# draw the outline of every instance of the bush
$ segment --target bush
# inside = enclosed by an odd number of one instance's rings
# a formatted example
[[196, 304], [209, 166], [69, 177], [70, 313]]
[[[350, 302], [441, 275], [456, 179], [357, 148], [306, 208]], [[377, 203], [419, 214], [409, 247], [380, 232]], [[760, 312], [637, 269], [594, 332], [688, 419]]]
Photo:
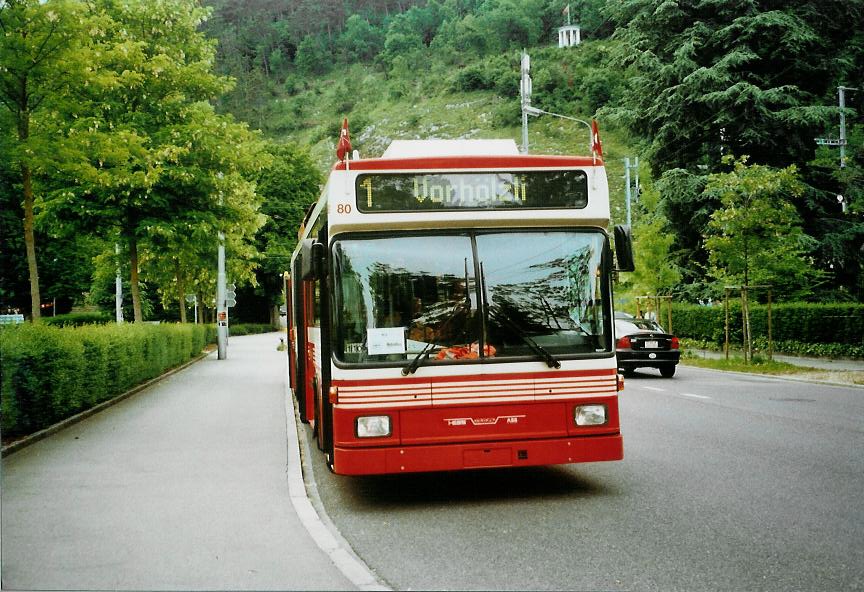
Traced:
[[[772, 337], [775, 342], [795, 342], [801, 344], [841, 344], [859, 348], [864, 347], [864, 305], [844, 303], [826, 304], [794, 303], [784, 303], [772, 305]], [[710, 306], [686, 305], [680, 304], [673, 307], [673, 332], [680, 336], [722, 344], [725, 336], [725, 313], [722, 304]], [[753, 304], [751, 308], [751, 327], [754, 338], [768, 338], [768, 306]], [[730, 343], [737, 344], [742, 342], [742, 322], [740, 302], [734, 300], [730, 305]]]
[[0, 363], [3, 367], [0, 382], [0, 405], [3, 435], [16, 435], [32, 433], [122, 393], [135, 386], [189, 360], [215, 338], [215, 327], [200, 325], [141, 325], [137, 324], [71, 327], [55, 327], [42, 324], [24, 324], [0, 328]]
[[58, 326], [78, 326], [90, 324], [106, 324], [115, 321], [115, 317], [104, 312], [80, 312], [78, 313], [71, 313], [49, 317], [42, 317], [42, 322], [47, 325]]
[[264, 324], [246, 323], [229, 326], [229, 336], [239, 336], [273, 332], [284, 330], [278, 325]]

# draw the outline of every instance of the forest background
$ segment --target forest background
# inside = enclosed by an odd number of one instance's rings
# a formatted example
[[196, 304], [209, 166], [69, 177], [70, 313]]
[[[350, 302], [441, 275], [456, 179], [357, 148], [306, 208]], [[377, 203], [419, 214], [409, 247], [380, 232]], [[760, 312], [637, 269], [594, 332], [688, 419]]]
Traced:
[[[728, 283], [772, 284], [776, 300], [864, 302], [864, 118], [864, 0], [819, 2], [591, 0], [341, 0], [214, 0], [203, 6], [189, 0], [138, 0], [125, 4], [111, 0], [0, 0], [0, 251], [0, 307], [61, 313], [83, 305], [113, 311], [114, 278], [120, 266], [130, 319], [186, 320], [188, 294], [207, 304], [215, 298], [216, 234], [225, 234], [231, 280], [239, 286], [236, 320], [273, 320], [298, 223], [332, 163], [342, 117], [349, 118], [353, 144], [363, 156], [378, 156], [393, 138], [520, 138], [519, 65], [523, 48], [532, 55], [533, 105], [547, 111], [600, 122], [616, 224], [625, 221], [623, 159], [639, 157], [641, 186], [632, 208], [638, 272], [623, 278], [618, 294], [668, 294], [687, 302], [717, 300]], [[530, 148], [537, 153], [586, 153], [587, 129], [544, 115], [530, 121]], [[846, 87], [846, 159], [841, 168], [837, 146], [820, 146], [814, 139], [837, 137], [839, 86]], [[583, 43], [558, 49], [556, 29], [569, 19], [581, 26]]]

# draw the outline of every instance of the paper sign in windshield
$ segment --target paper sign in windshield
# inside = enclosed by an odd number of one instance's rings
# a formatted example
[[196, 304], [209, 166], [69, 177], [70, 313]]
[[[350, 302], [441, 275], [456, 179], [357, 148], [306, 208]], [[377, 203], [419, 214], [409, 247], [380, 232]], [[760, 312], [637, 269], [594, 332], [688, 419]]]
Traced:
[[405, 327], [393, 327], [391, 328], [377, 328], [367, 329], [367, 343], [369, 355], [405, 354], [406, 350]]

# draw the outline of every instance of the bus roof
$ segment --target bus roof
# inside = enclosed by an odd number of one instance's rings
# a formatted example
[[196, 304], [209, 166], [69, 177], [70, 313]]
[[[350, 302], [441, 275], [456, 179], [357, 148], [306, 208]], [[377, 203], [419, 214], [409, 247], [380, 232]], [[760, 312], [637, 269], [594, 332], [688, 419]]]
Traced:
[[394, 140], [385, 151], [381, 158], [390, 159], [415, 158], [435, 156], [470, 156], [493, 155], [519, 155], [518, 147], [513, 139], [453, 140], [432, 139], [434, 140]]
[[[519, 153], [516, 143], [511, 139], [493, 139], [481, 140], [394, 140], [381, 157], [348, 161], [347, 169], [361, 171], [409, 170], [488, 169], [559, 168], [603, 166], [602, 159], [589, 156], [526, 155]], [[333, 165], [333, 171], [342, 171], [346, 170], [346, 161], [340, 161]]]
[[[511, 155], [493, 156], [486, 155], [482, 156], [432, 156], [408, 158], [385, 158], [356, 160], [348, 162], [348, 168], [353, 171], [441, 170], [458, 169], [466, 170], [487, 169], [523, 169], [538, 168], [561, 169], [561, 168], [603, 166], [603, 159], [581, 156], [527, 155]], [[334, 164], [333, 171], [346, 171], [346, 161], [341, 161]]]

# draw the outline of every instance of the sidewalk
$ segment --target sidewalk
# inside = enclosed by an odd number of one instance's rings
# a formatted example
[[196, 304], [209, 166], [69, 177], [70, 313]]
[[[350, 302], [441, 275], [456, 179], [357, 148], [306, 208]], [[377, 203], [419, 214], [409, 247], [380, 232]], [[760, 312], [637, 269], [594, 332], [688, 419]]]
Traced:
[[[836, 359], [795, 356], [774, 353], [772, 358], [776, 361], [794, 365], [827, 370], [844, 371], [864, 371], [864, 360], [846, 359]], [[691, 350], [697, 355], [704, 358], [721, 359], [725, 357], [725, 353], [706, 350]], [[736, 355], [740, 357], [742, 353], [732, 351], [731, 355]]]
[[295, 497], [306, 492], [289, 491], [288, 482], [299, 483], [297, 463], [291, 462], [288, 441], [285, 398], [285, 353], [276, 351], [279, 334], [230, 338], [227, 360], [216, 360], [216, 353], [120, 403], [62, 431], [2, 459], [2, 589], [177, 590], [356, 590], [323, 550], [304, 525], [310, 517], [297, 515]]

